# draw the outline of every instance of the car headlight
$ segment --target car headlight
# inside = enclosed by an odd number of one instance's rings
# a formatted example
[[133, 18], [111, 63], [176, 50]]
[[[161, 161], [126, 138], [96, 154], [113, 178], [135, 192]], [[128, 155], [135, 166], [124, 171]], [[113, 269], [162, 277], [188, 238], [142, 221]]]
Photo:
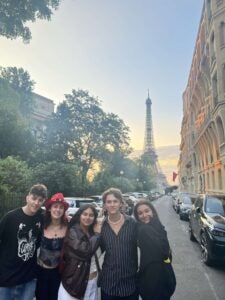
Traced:
[[210, 233], [215, 236], [224, 237], [225, 237], [225, 231], [214, 227], [213, 225], [210, 225], [209, 228]]
[[213, 235], [221, 237], [225, 237], [225, 231], [220, 230], [216, 229], [213, 229], [212, 232]]
[[188, 212], [190, 209], [186, 207], [181, 207], [181, 211], [184, 212]]

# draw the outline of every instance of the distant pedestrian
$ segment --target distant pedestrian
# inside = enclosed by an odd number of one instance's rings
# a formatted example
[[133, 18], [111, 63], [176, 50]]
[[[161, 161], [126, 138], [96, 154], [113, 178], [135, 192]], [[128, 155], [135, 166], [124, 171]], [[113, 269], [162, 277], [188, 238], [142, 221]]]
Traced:
[[72, 300], [76, 299], [91, 300], [97, 300], [97, 293], [98, 259], [95, 253], [99, 245], [100, 233], [100, 227], [97, 223], [98, 212], [92, 204], [85, 204], [75, 214], [70, 221], [64, 243], [64, 268], [62, 274], [62, 281], [59, 289], [58, 300]]
[[100, 246], [102, 250], [105, 254], [101, 272], [98, 283], [101, 288], [101, 300], [137, 300], [138, 298], [136, 291], [137, 256], [137, 246], [136, 223], [134, 219], [129, 216], [122, 213], [121, 211], [123, 204], [123, 198], [120, 190], [115, 188], [111, 188], [103, 193], [103, 206], [107, 213], [106, 218], [102, 225]]
[[52, 196], [45, 204], [46, 211], [44, 217], [44, 227], [41, 239], [40, 249], [37, 262], [38, 262], [37, 282], [36, 295], [36, 300], [57, 300], [58, 296], [58, 291], [61, 280], [61, 276], [59, 270], [59, 266], [60, 256], [63, 245], [63, 243], [67, 228], [67, 221], [65, 213], [69, 206], [67, 202], [66, 202], [62, 193], [57, 193]]
[[176, 285], [176, 278], [171, 263], [172, 257], [166, 231], [160, 221], [157, 213], [153, 205], [147, 200], [140, 200], [136, 205], [134, 209], [134, 215], [138, 222], [138, 244], [140, 248], [140, 259], [139, 282], [139, 291], [143, 300], [169, 300], [175, 289]]
[[47, 188], [41, 184], [37, 184], [32, 186], [26, 198], [26, 205], [9, 212], [1, 219], [0, 224], [0, 299], [9, 300], [33, 300], [36, 286], [36, 270], [37, 248], [40, 241], [43, 217], [42, 212], [40, 208], [47, 197]]

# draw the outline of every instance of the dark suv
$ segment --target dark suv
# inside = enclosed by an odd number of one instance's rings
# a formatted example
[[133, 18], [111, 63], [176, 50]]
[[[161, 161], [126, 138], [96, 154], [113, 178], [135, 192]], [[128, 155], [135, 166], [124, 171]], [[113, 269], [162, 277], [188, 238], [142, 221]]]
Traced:
[[220, 196], [210, 195], [204, 194], [206, 195], [199, 195], [195, 201], [192, 207], [190, 214], [189, 226], [190, 238], [192, 241], [196, 240], [200, 243], [201, 247], [202, 255], [202, 261], [208, 265], [212, 265], [216, 261], [220, 261], [225, 262], [225, 196]]

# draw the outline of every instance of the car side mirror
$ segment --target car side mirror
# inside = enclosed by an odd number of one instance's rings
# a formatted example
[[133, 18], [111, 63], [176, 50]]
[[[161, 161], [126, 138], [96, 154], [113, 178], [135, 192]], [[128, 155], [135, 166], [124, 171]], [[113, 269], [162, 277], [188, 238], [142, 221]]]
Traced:
[[200, 214], [201, 212], [201, 211], [200, 207], [197, 207], [196, 209], [196, 213]]

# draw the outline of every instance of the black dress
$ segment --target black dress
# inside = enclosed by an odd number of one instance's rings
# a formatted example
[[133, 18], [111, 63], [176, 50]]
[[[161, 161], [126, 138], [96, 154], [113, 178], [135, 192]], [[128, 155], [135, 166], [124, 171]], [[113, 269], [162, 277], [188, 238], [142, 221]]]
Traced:
[[171, 268], [173, 278], [171, 279], [175, 280], [175, 276], [171, 264], [165, 265], [164, 260], [170, 256], [170, 248], [169, 243], [167, 238], [167, 234], [163, 226], [160, 222], [158, 218], [153, 217], [148, 224], [140, 223], [138, 225], [138, 241], [140, 249], [141, 255], [140, 261], [139, 280], [139, 291], [141, 296], [143, 300], [166, 300], [170, 299], [171, 291], [169, 291], [167, 279], [165, 275], [165, 266]]

